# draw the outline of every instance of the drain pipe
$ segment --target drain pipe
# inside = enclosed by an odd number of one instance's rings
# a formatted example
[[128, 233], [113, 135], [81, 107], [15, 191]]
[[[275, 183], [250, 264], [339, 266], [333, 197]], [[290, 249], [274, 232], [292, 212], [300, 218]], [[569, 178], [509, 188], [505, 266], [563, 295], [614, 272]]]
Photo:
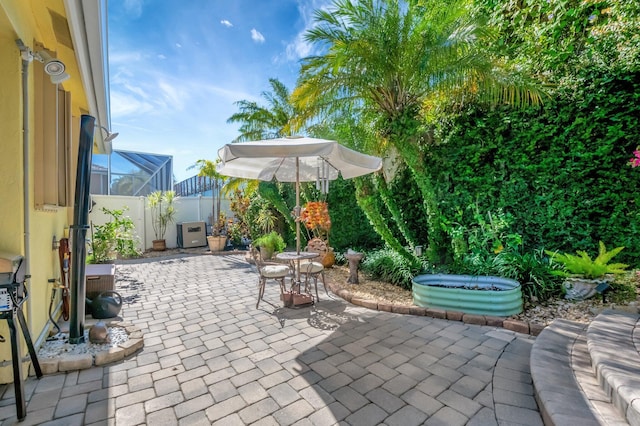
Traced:
[[85, 264], [86, 260], [86, 236], [89, 228], [90, 188], [91, 163], [95, 124], [95, 118], [89, 115], [82, 115], [80, 131], [75, 193], [73, 225], [71, 225], [72, 239], [71, 280], [70, 285], [71, 295], [69, 341], [72, 344], [84, 343], [85, 298], [86, 294], [85, 282], [86, 274]]
[[[29, 65], [32, 59], [30, 52], [20, 39], [15, 41], [22, 53], [22, 74], [23, 134], [23, 208], [24, 246], [25, 278], [29, 282], [24, 285], [30, 290], [30, 222], [29, 175], [29, 120], [28, 75]], [[28, 308], [27, 313], [28, 327], [31, 330], [32, 322], [31, 297], [27, 300]]]

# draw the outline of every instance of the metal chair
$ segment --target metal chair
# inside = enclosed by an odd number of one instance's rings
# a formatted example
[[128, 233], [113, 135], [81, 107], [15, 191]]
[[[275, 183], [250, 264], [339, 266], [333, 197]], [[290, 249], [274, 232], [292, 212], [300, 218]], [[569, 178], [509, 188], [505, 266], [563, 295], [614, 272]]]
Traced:
[[[300, 275], [304, 275], [305, 279], [305, 285], [308, 284], [309, 278], [313, 279], [317, 301], [319, 301], [318, 289], [317, 284], [319, 274], [322, 278], [322, 281], [326, 294], [328, 294], [324, 272], [324, 265], [319, 261], [315, 260], [305, 260], [300, 262], [299, 266], [300, 270]], [[328, 250], [325, 242], [317, 238], [310, 240], [304, 251], [318, 253], [321, 260]]]
[[280, 286], [281, 299], [284, 300], [284, 295], [286, 290], [285, 281], [286, 277], [290, 276], [291, 272], [290, 268], [286, 265], [282, 264], [277, 264], [265, 263], [262, 259], [258, 251], [255, 247], [251, 247], [250, 251], [259, 274], [258, 292], [258, 297], [256, 305], [256, 309], [258, 308], [260, 301], [263, 297], [267, 280], [269, 279], [277, 281]]

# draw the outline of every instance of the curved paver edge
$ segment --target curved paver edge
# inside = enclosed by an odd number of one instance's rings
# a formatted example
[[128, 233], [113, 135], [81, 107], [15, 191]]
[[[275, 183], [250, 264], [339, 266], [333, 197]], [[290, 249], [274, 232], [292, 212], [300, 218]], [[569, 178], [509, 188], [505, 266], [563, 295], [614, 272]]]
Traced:
[[348, 290], [336, 283], [329, 282], [325, 285], [335, 294], [350, 303], [370, 309], [381, 311], [420, 316], [427, 316], [440, 319], [445, 319], [455, 321], [460, 321], [468, 324], [481, 325], [500, 327], [516, 332], [537, 336], [546, 326], [542, 324], [499, 317], [473, 314], [468, 314], [457, 311], [449, 311], [440, 309], [426, 308], [413, 305], [403, 305], [377, 302], [376, 300], [367, 299], [356, 296]]

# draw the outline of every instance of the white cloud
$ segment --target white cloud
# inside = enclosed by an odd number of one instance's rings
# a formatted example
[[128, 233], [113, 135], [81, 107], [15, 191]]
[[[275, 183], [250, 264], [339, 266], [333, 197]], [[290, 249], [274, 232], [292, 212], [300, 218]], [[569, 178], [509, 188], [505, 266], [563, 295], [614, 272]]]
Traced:
[[328, 10], [333, 3], [329, 0], [315, 0], [311, 1], [305, 0], [298, 0], [298, 9], [301, 18], [304, 24], [304, 28], [297, 34], [293, 41], [288, 44], [285, 51], [286, 59], [290, 61], [296, 61], [300, 59], [318, 53], [313, 50], [313, 45], [304, 40], [304, 36], [307, 31], [315, 26], [314, 17], [315, 10]]
[[173, 109], [182, 111], [189, 97], [185, 91], [180, 88], [181, 84], [173, 85], [167, 81], [161, 80], [156, 83], [159, 90], [159, 94], [163, 102], [164, 109], [167, 110]]
[[150, 98], [147, 93], [143, 88], [136, 85], [135, 86], [127, 82], [124, 84], [122, 84], [122, 88], [134, 95], [138, 95], [136, 96], [141, 99], [146, 99]]
[[250, 93], [230, 87], [225, 87], [208, 84], [205, 82], [199, 82], [194, 85], [194, 89], [203, 96], [205, 93], [218, 98], [222, 98], [228, 102], [233, 103], [239, 100], [257, 101], [261, 99], [260, 97]]
[[140, 52], [136, 51], [119, 51], [115, 52], [109, 51], [109, 63], [111, 66], [116, 65], [124, 64], [126, 65], [132, 62], [138, 62], [142, 60], [144, 56]]
[[296, 37], [293, 42], [289, 43], [286, 47], [286, 59], [292, 61], [296, 61], [300, 59], [308, 56], [312, 53], [313, 49], [311, 44], [304, 40], [304, 32], [300, 32]]
[[114, 119], [123, 118], [129, 118], [132, 116], [151, 113], [154, 109], [154, 105], [141, 99], [137, 96], [135, 96], [130, 93], [122, 92], [119, 90], [112, 90], [110, 91], [111, 109], [111, 114]]
[[[174, 156], [174, 173], [179, 181], [196, 173], [185, 169], [200, 158], [215, 159], [217, 150], [225, 143], [231, 142], [238, 134], [238, 124], [225, 122], [238, 109], [234, 102], [244, 100], [261, 102], [260, 91], [267, 89], [268, 77], [276, 77], [292, 87], [297, 75], [299, 58], [315, 54], [316, 45], [310, 45], [304, 41], [304, 33], [313, 26], [312, 11], [332, 0], [291, 0], [299, 12], [287, 16], [282, 32], [272, 32], [257, 21], [246, 25], [234, 15], [217, 15], [220, 11], [214, 8], [205, 13], [199, 8], [198, 26], [191, 20], [183, 27], [184, 22], [173, 22], [166, 26], [173, 28], [171, 41], [150, 39], [141, 40], [133, 33], [112, 38], [109, 55], [112, 126], [121, 134], [114, 145], [117, 149], [170, 154]], [[211, 46], [234, 46], [240, 43], [257, 44], [258, 50], [248, 61], [240, 55], [202, 53], [214, 51]], [[250, 30], [250, 34], [244, 33], [244, 40], [225, 39], [222, 45], [219, 32], [235, 32], [236, 24], [241, 31]], [[140, 21], [147, 18], [146, 9], [152, 3], [147, 0], [115, 0], [111, 3], [124, 2], [139, 6], [141, 12]], [[258, 26], [269, 35], [270, 44], [266, 44], [266, 36], [258, 30]], [[277, 5], [282, 0], [262, 0]], [[142, 22], [131, 22], [137, 28]], [[218, 31], [211, 31], [213, 25]]]
[[258, 31], [254, 28], [251, 31], [251, 38], [257, 43], [264, 43], [265, 41], [265, 37]]
[[143, 0], [124, 0], [124, 9], [129, 17], [134, 19], [140, 17], [142, 13]]

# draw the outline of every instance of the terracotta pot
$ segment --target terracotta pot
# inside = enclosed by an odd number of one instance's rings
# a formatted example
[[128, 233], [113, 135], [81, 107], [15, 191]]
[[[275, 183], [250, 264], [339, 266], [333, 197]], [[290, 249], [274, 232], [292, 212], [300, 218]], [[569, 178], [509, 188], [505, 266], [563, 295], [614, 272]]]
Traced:
[[166, 241], [165, 239], [161, 239], [159, 240], [153, 240], [152, 243], [152, 247], [153, 251], [165, 251], [166, 249]]
[[283, 294], [281, 294], [281, 299], [284, 303], [284, 306], [287, 307], [302, 305], [313, 303], [313, 297], [308, 294], [299, 294], [295, 292], [287, 291]]
[[284, 303], [284, 306], [287, 307], [291, 307], [293, 304], [293, 293], [289, 291], [282, 293], [281, 295], [281, 299]]
[[335, 254], [332, 247], [328, 247], [326, 242], [319, 238], [313, 238], [307, 242], [307, 246], [304, 250], [314, 252], [321, 254], [317, 260], [326, 268], [332, 267], [335, 263]]
[[332, 267], [335, 263], [335, 252], [334, 254], [333, 248], [330, 247], [321, 260], [322, 265], [326, 268], [328, 268]]
[[223, 251], [225, 247], [226, 243], [226, 236], [207, 236], [207, 241], [210, 251], [214, 252]]

